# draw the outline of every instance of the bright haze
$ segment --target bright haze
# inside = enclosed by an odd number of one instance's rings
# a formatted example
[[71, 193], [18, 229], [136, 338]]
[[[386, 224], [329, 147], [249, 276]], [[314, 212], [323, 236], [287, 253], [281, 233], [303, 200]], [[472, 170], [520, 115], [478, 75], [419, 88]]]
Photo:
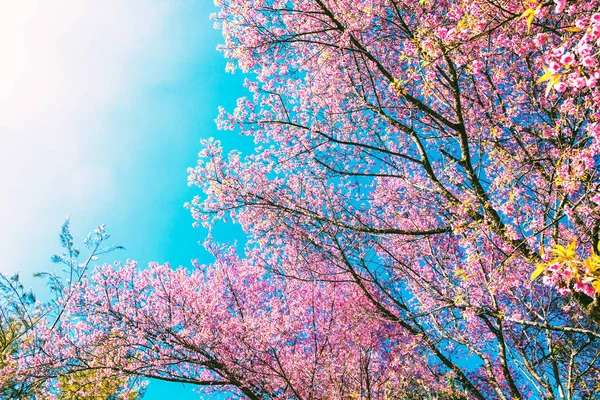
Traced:
[[[214, 49], [218, 32], [213, 31], [208, 17], [211, 4], [189, 1], [97, 1], [93, 0], [17, 1], [2, 0], [0, 4], [0, 219], [0, 272], [29, 271], [48, 269], [47, 259], [57, 247], [56, 235], [65, 216], [71, 213], [82, 234], [96, 224], [119, 221], [135, 215], [133, 203], [140, 204], [143, 184], [147, 199], [155, 191], [167, 192], [167, 188], [154, 185], [147, 177], [172, 166], [176, 174], [163, 184], [186, 189], [186, 167], [194, 163], [203, 129], [212, 129], [216, 106], [209, 97], [202, 104], [202, 91], [217, 92], [212, 88], [193, 87], [197, 77], [211, 72], [197, 69], [207, 57], [220, 61], [211, 69], [222, 75], [224, 61]], [[172, 156], [181, 160], [184, 146], [187, 150], [185, 163], [174, 167], [166, 157], [156, 161], [159, 147], [166, 150], [173, 146]], [[197, 121], [205, 102], [208, 111], [201, 115], [212, 116], [206, 121]], [[180, 210], [185, 197], [169, 204], [169, 208]], [[118, 237], [131, 246], [131, 239], [122, 234]]]

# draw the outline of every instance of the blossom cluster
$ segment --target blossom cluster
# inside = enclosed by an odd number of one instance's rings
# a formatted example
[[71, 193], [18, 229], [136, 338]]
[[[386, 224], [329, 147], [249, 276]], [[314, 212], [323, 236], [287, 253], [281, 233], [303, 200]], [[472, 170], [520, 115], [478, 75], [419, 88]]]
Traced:
[[545, 285], [557, 288], [560, 294], [564, 295], [572, 293], [573, 291], [585, 294], [591, 298], [595, 298], [600, 292], [600, 258], [593, 250], [591, 255], [581, 262], [575, 250], [576, 244], [574, 240], [569, 246], [555, 245], [551, 251], [552, 256], [547, 258], [545, 262], [539, 264], [531, 279], [534, 279], [541, 274], [543, 274], [542, 280]]

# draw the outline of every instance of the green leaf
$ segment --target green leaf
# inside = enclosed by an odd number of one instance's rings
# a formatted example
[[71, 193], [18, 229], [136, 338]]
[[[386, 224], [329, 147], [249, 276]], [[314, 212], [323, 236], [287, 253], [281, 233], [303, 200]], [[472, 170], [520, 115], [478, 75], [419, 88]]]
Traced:
[[525, 10], [521, 16], [518, 18], [520, 19], [526, 18], [527, 28], [527, 32], [529, 35], [530, 31], [531, 25], [535, 15], [535, 10], [534, 8], [530, 8], [526, 10]]
[[537, 278], [544, 272], [547, 267], [547, 265], [545, 264], [538, 264], [536, 269], [532, 274], [530, 280], [530, 281], [534, 281]]

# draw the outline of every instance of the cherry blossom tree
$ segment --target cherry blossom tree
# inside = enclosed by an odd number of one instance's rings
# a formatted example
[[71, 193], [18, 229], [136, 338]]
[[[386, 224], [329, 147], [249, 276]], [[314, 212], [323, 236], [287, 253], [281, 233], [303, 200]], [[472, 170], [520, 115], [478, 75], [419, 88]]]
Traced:
[[306, 399], [346, 398], [449, 399], [596, 399], [600, 367], [600, 260], [597, 256], [600, 228], [599, 154], [600, 150], [599, 94], [600, 1], [392, 0], [217, 0], [216, 25], [223, 31], [228, 68], [246, 73], [249, 98], [241, 98], [235, 111], [219, 110], [218, 127], [253, 137], [257, 147], [252, 154], [225, 153], [218, 140], [206, 140], [197, 166], [190, 170], [189, 183], [203, 190], [188, 206], [197, 223], [209, 228], [226, 219], [241, 225], [248, 238], [243, 254], [208, 237], [206, 244], [217, 260], [210, 266], [196, 265], [193, 271], [157, 265], [138, 270], [134, 262], [99, 268], [89, 281], [82, 281], [66, 309], [80, 319], [40, 333], [41, 355], [24, 359], [29, 366], [71, 369], [81, 365], [82, 354], [93, 358], [95, 367], [123, 373], [193, 384], [253, 399], [283, 398]]
[[90, 357], [90, 363], [85, 364], [83, 355], [79, 355], [79, 369], [59, 370], [51, 365], [43, 369], [34, 369], [37, 365], [22, 364], [24, 359], [47, 357], [39, 343], [42, 332], [51, 332], [66, 323], [70, 315], [66, 310], [91, 262], [97, 260], [98, 256], [123, 248], [119, 246], [104, 246], [109, 236], [102, 225], [86, 237], [84, 244], [89, 255], [80, 263], [80, 251], [75, 245], [70, 229], [70, 221], [68, 217], [61, 228], [60, 243], [64, 250], [62, 254], [52, 256], [52, 262], [63, 265], [63, 271], [56, 273], [40, 273], [35, 275], [46, 278], [49, 285], [48, 301], [39, 301], [31, 289], [25, 289], [18, 272], [10, 277], [0, 273], [0, 398], [9, 400], [40, 399], [49, 399], [53, 398], [74, 400], [97, 399], [120, 399], [135, 400], [141, 398], [143, 386], [138, 385], [139, 379], [103, 368], [94, 368], [93, 361], [95, 357]]

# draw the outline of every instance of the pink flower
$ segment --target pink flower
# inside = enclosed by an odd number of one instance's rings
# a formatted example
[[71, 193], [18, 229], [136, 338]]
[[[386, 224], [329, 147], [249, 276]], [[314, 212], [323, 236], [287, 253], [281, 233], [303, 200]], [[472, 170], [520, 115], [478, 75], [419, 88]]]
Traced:
[[554, 86], [557, 91], [562, 93], [563, 92], [567, 89], [567, 87], [566, 83], [562, 82], [559, 82]]
[[548, 36], [546, 34], [542, 33], [539, 34], [535, 36], [537, 37], [534, 40], [534, 44], [535, 42], [536, 46], [541, 47], [545, 44], [546, 44], [548, 40]]
[[564, 54], [566, 50], [565, 50], [564, 46], [559, 46], [561, 47], [555, 48], [553, 49], [551, 53], [553, 56], [558, 57]]
[[580, 89], [586, 87], [586, 79], [583, 77], [576, 77], [573, 82], [574, 86]]
[[550, 62], [548, 66], [548, 68], [550, 72], [555, 74], [559, 72], [561, 68], [561, 67], [558, 63], [554, 62]]
[[560, 276], [562, 280], [567, 281], [571, 280], [571, 279], [573, 276], [573, 272], [569, 269], [565, 269], [558, 275]]
[[560, 269], [560, 264], [558, 263], [554, 263], [548, 267], [548, 271], [551, 272], [558, 272]]
[[564, 296], [564, 295], [572, 293], [572, 292], [569, 288], [563, 287], [559, 288], [558, 289], [559, 294]]
[[544, 285], [549, 286], [556, 286], [556, 285], [558, 282], [556, 275], [545, 275], [542, 277], [542, 281]]
[[576, 282], [574, 286], [574, 289], [579, 292], [581, 292], [593, 298], [595, 295], [596, 291], [595, 290], [592, 286], [585, 284], [581, 282]]
[[563, 12], [566, 6], [566, 0], [554, 0], [554, 2], [556, 5], [554, 11], [558, 14]]
[[586, 57], [582, 60], [582, 64], [586, 67], [591, 67], [595, 65], [595, 60], [591, 57]]
[[561, 63], [566, 64], [572, 64], [575, 60], [573, 53], [569, 52], [568, 52], [561, 56]]
[[471, 63], [471, 69], [473, 74], [477, 74], [480, 73], [483, 63], [481, 60], [476, 60]]
[[591, 45], [588, 43], [583, 41], [578, 45], [576, 50], [578, 54], [585, 57], [589, 56], [593, 54], [593, 50]]

